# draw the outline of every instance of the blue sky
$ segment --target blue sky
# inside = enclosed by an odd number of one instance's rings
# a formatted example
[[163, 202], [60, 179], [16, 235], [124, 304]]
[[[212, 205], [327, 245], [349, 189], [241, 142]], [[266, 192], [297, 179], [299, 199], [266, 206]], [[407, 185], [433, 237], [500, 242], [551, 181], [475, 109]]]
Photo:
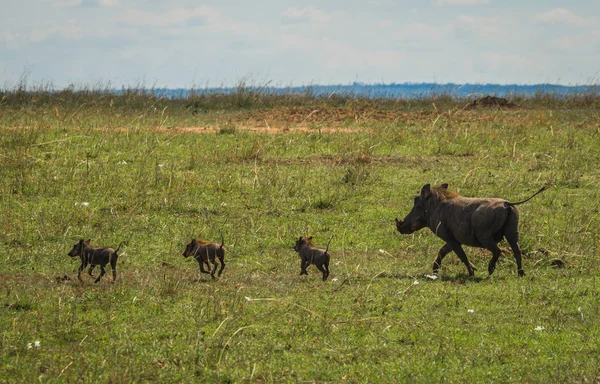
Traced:
[[0, 88], [16, 84], [24, 75], [30, 83], [52, 83], [57, 87], [105, 84], [168, 87], [234, 86], [242, 81], [255, 84], [289, 85], [410, 82], [530, 84], [537, 83], [580, 84], [600, 84], [600, 1], [512, 0], [367, 0], [291, 1], [260, 0], [246, 1], [221, 0], [215, 1], [89, 0], [0, 0]]

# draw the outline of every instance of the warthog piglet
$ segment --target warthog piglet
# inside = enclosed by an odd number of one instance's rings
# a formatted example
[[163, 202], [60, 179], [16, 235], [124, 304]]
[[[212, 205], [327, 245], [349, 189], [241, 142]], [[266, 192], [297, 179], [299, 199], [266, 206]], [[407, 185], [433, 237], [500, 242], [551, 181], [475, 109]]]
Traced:
[[68, 254], [70, 257], [80, 257], [81, 263], [78, 272], [78, 278], [81, 282], [81, 272], [89, 265], [88, 274], [93, 277], [92, 272], [96, 265], [99, 265], [101, 269], [101, 273], [93, 283], [97, 283], [102, 277], [106, 273], [105, 266], [110, 263], [112, 269], [113, 281], [116, 281], [117, 274], [116, 270], [116, 266], [118, 258], [118, 251], [125, 242], [121, 242], [116, 250], [109, 247], [90, 247], [90, 240], [85, 241], [82, 239], [76, 243]]
[[330, 240], [325, 250], [312, 246], [312, 237], [305, 238], [301, 237], [295, 243], [294, 250], [299, 253], [301, 261], [301, 270], [300, 275], [308, 275], [306, 268], [313, 263], [323, 274], [323, 281], [325, 281], [329, 275], [329, 269], [330, 255], [328, 251]]
[[[218, 276], [220, 277], [225, 266], [224, 260], [226, 248], [224, 248], [224, 239], [222, 235], [222, 241], [220, 244], [206, 241], [201, 239], [197, 240], [193, 238], [187, 246], [182, 256], [186, 257], [193, 256], [198, 261], [201, 273], [211, 274], [212, 279], [215, 279], [215, 273], [217, 266], [217, 260], [220, 262], [221, 266], [218, 272]], [[212, 271], [210, 267], [209, 260], [213, 265]], [[208, 270], [203, 269], [205, 264]]]

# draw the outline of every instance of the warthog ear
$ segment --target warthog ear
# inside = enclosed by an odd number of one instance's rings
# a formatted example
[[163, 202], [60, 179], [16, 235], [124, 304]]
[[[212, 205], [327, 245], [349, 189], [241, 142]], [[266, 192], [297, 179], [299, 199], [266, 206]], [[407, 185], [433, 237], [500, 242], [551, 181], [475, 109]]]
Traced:
[[85, 241], [85, 244], [88, 245], [90, 244], [91, 240], [92, 239], [89, 239]]
[[441, 183], [441, 188], [446, 189], [448, 188], [448, 184], [446, 183], [442, 184]]
[[311, 241], [313, 237], [311, 236], [306, 239], [309, 241]]
[[430, 184], [427, 184], [423, 186], [421, 190], [421, 196], [424, 197], [430, 194], [431, 192], [431, 188]]

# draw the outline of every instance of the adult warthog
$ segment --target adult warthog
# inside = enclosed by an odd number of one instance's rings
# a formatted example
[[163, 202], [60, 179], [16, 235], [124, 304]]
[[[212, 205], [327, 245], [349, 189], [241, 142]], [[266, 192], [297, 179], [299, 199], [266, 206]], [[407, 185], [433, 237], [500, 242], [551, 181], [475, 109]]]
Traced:
[[414, 205], [410, 213], [402, 220], [396, 219], [396, 226], [398, 231], [403, 234], [410, 234], [427, 226], [437, 236], [446, 242], [440, 250], [433, 264], [433, 273], [437, 275], [443, 259], [449, 252], [454, 251], [467, 268], [470, 276], [474, 275], [475, 268], [469, 261], [461, 245], [465, 245], [489, 249], [493, 255], [488, 266], [490, 276], [494, 271], [501, 252], [497, 245], [505, 237], [512, 249], [516, 262], [519, 276], [525, 276], [522, 267], [521, 252], [518, 242], [518, 226], [519, 212], [515, 206], [526, 202], [549, 187], [544, 187], [527, 199], [519, 202], [513, 203], [501, 198], [473, 198], [463, 197], [448, 190], [448, 183], [434, 188], [427, 184], [422, 187], [419, 197], [414, 197]]

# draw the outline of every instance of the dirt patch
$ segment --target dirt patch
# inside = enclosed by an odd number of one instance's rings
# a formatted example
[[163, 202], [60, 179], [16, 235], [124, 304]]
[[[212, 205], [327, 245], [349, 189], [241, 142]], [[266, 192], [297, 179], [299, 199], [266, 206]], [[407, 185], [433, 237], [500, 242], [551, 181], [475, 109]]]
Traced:
[[352, 107], [334, 107], [320, 108], [298, 107], [283, 107], [272, 109], [258, 109], [249, 112], [240, 117], [245, 123], [253, 125], [261, 125], [270, 124], [270, 122], [282, 122], [296, 126], [303, 126], [324, 124], [328, 125], [351, 124], [370, 122], [391, 123], [398, 121], [416, 121], [425, 119], [429, 119], [432, 115], [435, 115], [435, 111], [402, 111], [395, 109], [383, 109], [371, 106], [362, 106]]
[[55, 277], [55, 281], [57, 282], [72, 281], [72, 280], [69, 276], [65, 274], [65, 275]]
[[[228, 134], [238, 132], [265, 134], [283, 134], [287, 133], [308, 134], [323, 134], [367, 132], [384, 128], [429, 126], [440, 119], [447, 119], [457, 123], [472, 122], [483, 124], [490, 122], [522, 123], [521, 108], [513, 109], [505, 114], [487, 113], [475, 109], [482, 107], [498, 107], [512, 108], [515, 104], [505, 99], [491, 96], [487, 96], [474, 101], [463, 108], [405, 111], [373, 106], [317, 107], [281, 107], [270, 109], [259, 109], [230, 114], [209, 120], [199, 120], [195, 122], [188, 119], [184, 122], [175, 118], [172, 126], [149, 126], [144, 124], [136, 126], [123, 126], [78, 127], [68, 126], [70, 130], [88, 131], [93, 130], [127, 132], [146, 132], [213, 134]], [[25, 130], [29, 129], [50, 130], [58, 127], [40, 124], [32, 126], [5, 126], [0, 129], [17, 130]]]
[[[243, 125], [235, 125], [235, 131], [257, 133], [271, 134], [292, 133], [312, 133], [327, 134], [340, 132], [347, 133], [365, 131], [364, 128], [332, 127], [320, 127], [316, 128], [304, 126], [292, 127], [280, 127], [267, 125], [263, 126]], [[158, 127], [151, 130], [165, 132], [181, 132], [204, 133], [218, 133], [222, 130], [217, 127], [176, 127], [172, 128]]]
[[[316, 133], [321, 134], [344, 133], [362, 132], [370, 130], [368, 128], [358, 127], [351, 128], [349, 127], [337, 127], [333, 126], [323, 127], [310, 127], [306, 126], [290, 127], [273, 126], [267, 125], [263, 126], [247, 125], [235, 125], [235, 128], [230, 131], [226, 130], [223, 133], [221, 128], [213, 126], [198, 126], [166, 127], [162, 126], [156, 127], [143, 128], [131, 127], [104, 127], [84, 128], [80, 127], [72, 129], [83, 131], [87, 130], [114, 131], [120, 132], [135, 131], [148, 131], [166, 133], [186, 133], [209, 134], [225, 133], [244, 132], [270, 134], [293, 133], [301, 133], [305, 134]], [[11, 126], [9, 127], [0, 127], [0, 129], [11, 130], [21, 130], [34, 129], [30, 126]], [[42, 126], [34, 128], [40, 130], [52, 130], [53, 126]]]

